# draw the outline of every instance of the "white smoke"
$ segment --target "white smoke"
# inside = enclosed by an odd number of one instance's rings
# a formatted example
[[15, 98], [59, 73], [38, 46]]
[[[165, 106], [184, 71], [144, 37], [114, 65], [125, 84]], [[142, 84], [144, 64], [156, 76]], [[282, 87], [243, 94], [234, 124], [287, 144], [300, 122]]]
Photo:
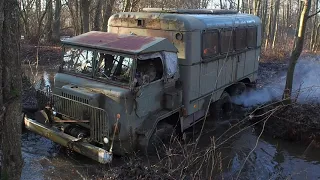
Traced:
[[[293, 98], [297, 97], [297, 102], [301, 103], [320, 102], [320, 56], [315, 57], [311, 57], [300, 59], [296, 65], [294, 76], [293, 91]], [[256, 90], [251, 90], [246, 92], [239, 96], [235, 97], [232, 99], [235, 104], [241, 105], [245, 107], [249, 107], [257, 105], [262, 104], [275, 100], [280, 100], [282, 96], [285, 85], [286, 79], [286, 72], [285, 71], [281, 72], [278, 72], [279, 75], [271, 80], [273, 82], [265, 85], [261, 88], [257, 88]]]

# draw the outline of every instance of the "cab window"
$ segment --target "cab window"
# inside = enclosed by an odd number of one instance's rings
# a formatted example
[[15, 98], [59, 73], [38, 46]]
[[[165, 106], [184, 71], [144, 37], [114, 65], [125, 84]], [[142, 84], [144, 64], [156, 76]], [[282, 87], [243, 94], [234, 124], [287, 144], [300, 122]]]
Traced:
[[161, 59], [157, 57], [158, 58], [154, 58], [142, 60], [137, 60], [137, 67], [135, 77], [136, 82], [136, 86], [141, 86], [158, 80], [162, 79], [163, 75], [163, 65]]

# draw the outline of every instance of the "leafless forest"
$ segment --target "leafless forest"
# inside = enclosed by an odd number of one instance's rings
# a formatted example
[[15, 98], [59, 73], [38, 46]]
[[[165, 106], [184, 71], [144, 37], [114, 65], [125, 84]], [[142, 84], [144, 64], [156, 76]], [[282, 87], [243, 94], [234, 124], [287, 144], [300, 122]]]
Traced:
[[[295, 34], [295, 30], [299, 24], [298, 22], [300, 13], [302, 9], [302, 1], [290, 0], [223, 0], [218, 1], [204, 0], [192, 0], [188, 1], [180, 0], [166, 0], [162, 1], [152, 0], [109, 0], [105, 1], [101, 0], [71, 0], [67, 1], [63, 0], [20, 0], [22, 33], [25, 39], [31, 43], [48, 42], [54, 42], [58, 40], [60, 36], [71, 36], [76, 35], [93, 30], [101, 30], [106, 31], [109, 17], [114, 13], [124, 11], [140, 11], [146, 7], [177, 8], [213, 8], [234, 9], [244, 13], [248, 13], [256, 15], [261, 18], [263, 25], [263, 54], [273, 55], [282, 58], [289, 53], [293, 46], [293, 42]], [[320, 25], [319, 16], [315, 15], [319, 8], [319, 4], [318, 0], [311, 0], [310, 19], [307, 24], [305, 47], [304, 49], [310, 51], [319, 51], [320, 40], [318, 34], [320, 30]]]
[[[17, 0], [0, 0], [0, 82], [3, 86], [0, 90], [1, 156], [1, 179], [20, 179], [23, 168], [28, 168], [28, 164], [23, 164], [21, 149], [21, 134], [20, 130], [21, 110], [21, 101], [23, 94], [22, 80], [20, 76], [11, 72], [21, 72], [21, 61], [36, 61], [36, 65], [42, 61], [43, 65], [57, 61], [60, 57], [59, 42], [61, 38], [78, 35], [93, 30], [106, 32], [109, 18], [114, 13], [125, 11], [142, 11], [142, 8], [150, 7], [165, 8], [186, 8], [190, 9], [209, 8], [233, 9], [243, 13], [258, 15], [262, 21], [262, 49], [261, 62], [280, 62], [286, 65], [289, 64], [285, 84], [283, 95], [283, 99], [287, 98], [291, 99], [291, 93], [294, 82], [293, 76], [296, 64], [301, 52], [307, 55], [316, 54], [320, 51], [320, 0], [219, 0], [214, 1], [210, 0]], [[285, 131], [295, 137], [299, 136], [300, 140], [309, 139], [310, 146], [319, 135], [319, 131], [313, 132], [317, 137], [301, 137], [306, 133], [310, 132], [308, 128], [320, 127], [318, 120], [320, 105], [301, 105], [290, 101], [279, 106], [272, 105], [237, 118], [243, 120], [239, 121], [224, 133], [221, 133], [227, 137], [210, 138], [210, 142], [205, 142], [208, 146], [199, 151], [191, 144], [184, 145], [177, 143], [179, 147], [170, 147], [170, 156], [149, 169], [137, 162], [131, 160], [122, 167], [115, 170], [106, 171], [106, 167], [90, 166], [93, 172], [99, 171], [95, 176], [105, 178], [115, 174], [116, 179], [138, 178], [153, 179], [195, 178], [221, 176], [223, 180], [222, 172], [226, 165], [223, 154], [225, 150], [220, 149], [231, 139], [237, 136], [243, 131], [260, 123], [263, 129], [253, 144], [243, 157], [241, 163], [236, 169], [237, 180], [243, 171], [255, 168], [245, 168], [246, 162], [253, 162], [249, 158], [256, 148], [264, 130], [271, 132], [276, 131], [280, 132]], [[64, 172], [67, 168], [59, 166], [60, 161], [54, 165], [53, 159], [50, 165], [57, 168], [52, 171]], [[81, 164], [77, 170], [79, 177], [85, 179], [82, 173], [90, 171]], [[264, 79], [271, 78], [270, 71], [262, 72]], [[241, 123], [245, 120], [254, 122], [248, 126]], [[265, 126], [268, 119], [273, 119], [270, 126]], [[253, 114], [262, 111], [262, 115], [254, 117]], [[314, 153], [312, 160], [317, 159], [318, 154]], [[70, 172], [63, 174], [70, 177]], [[263, 177], [261, 173], [255, 177]], [[309, 150], [309, 145], [303, 153]], [[309, 70], [316, 67], [311, 65]], [[230, 129], [237, 127], [236, 131]], [[249, 173], [249, 177], [255, 173]], [[70, 167], [75, 164], [69, 163]], [[60, 179], [63, 175], [55, 178]], [[276, 68], [280, 69], [278, 63]], [[316, 175], [311, 177], [320, 177]]]

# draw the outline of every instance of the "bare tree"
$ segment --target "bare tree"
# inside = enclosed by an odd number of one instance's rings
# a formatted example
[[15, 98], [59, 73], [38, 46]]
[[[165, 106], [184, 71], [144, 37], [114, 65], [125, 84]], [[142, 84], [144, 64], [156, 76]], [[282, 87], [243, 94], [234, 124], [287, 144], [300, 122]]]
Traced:
[[102, 27], [103, 31], [107, 31], [108, 21], [110, 17], [112, 14], [113, 4], [114, 6], [115, 0], [107, 0], [104, 6], [104, 14], [103, 29]]
[[95, 12], [94, 23], [94, 27], [93, 29], [97, 31], [99, 31], [101, 27], [101, 23], [99, 22], [101, 22], [101, 18], [102, 14], [101, 16], [102, 10], [102, 0], [98, 0], [97, 3]]
[[83, 31], [84, 33], [89, 31], [89, 26], [90, 28], [89, 23], [90, 25], [89, 20], [89, 15], [90, 1], [88, 0], [81, 0], [81, 5], [82, 15]]
[[32, 12], [35, 1], [36, 0], [21, 0], [21, 9], [20, 7], [21, 13], [20, 13], [24, 27], [24, 31], [26, 38], [30, 39], [31, 37], [31, 31], [30, 26], [31, 22], [30, 21], [30, 17], [31, 17], [33, 13]]
[[[310, 50], [313, 50], [316, 42], [316, 37], [318, 34], [317, 32], [318, 28], [317, 30], [318, 20], [318, 16], [314, 16], [313, 21], [313, 23], [311, 24], [313, 24], [311, 36], [310, 41], [310, 47], [309, 45]], [[313, 11], [315, 12], [318, 11], [319, 7], [319, 0], [314, 0], [314, 4], [313, 8], [314, 7]]]
[[53, 21], [53, 4], [52, 0], [47, 0], [47, 3], [48, 11], [46, 15], [47, 16], [46, 31], [46, 39], [49, 43], [50, 42], [52, 41]]
[[294, 71], [297, 61], [300, 56], [303, 49], [305, 34], [307, 22], [308, 19], [313, 16], [316, 15], [317, 11], [314, 15], [309, 15], [311, 4], [311, 0], [304, 0], [302, 6], [303, 7], [301, 13], [299, 21], [298, 20], [299, 25], [296, 31], [296, 35], [294, 45], [290, 59], [287, 75], [285, 89], [283, 95], [283, 99], [284, 99], [286, 103], [291, 103], [292, 88]]
[[43, 26], [43, 22], [47, 12], [49, 5], [47, 2], [43, 11], [42, 8], [42, 1], [40, 0], [36, 0], [36, 12], [37, 22], [37, 26], [36, 33], [32, 40], [32, 42], [37, 43], [39, 43], [40, 40], [42, 35], [43, 35], [44, 29], [42, 28]]
[[17, 0], [7, 0], [5, 1], [0, 1], [0, 78], [0, 82], [2, 85], [0, 92], [0, 103], [1, 111], [0, 109], [1, 135], [1, 149], [2, 153], [1, 164], [1, 179], [19, 180], [21, 175], [22, 166], [21, 143], [21, 125], [22, 121], [21, 110], [21, 80], [21, 63], [18, 52], [20, 49], [20, 37], [19, 14], [19, 4]]
[[53, 39], [52, 39], [54, 42], [58, 42], [60, 39], [60, 27], [61, 21], [60, 23], [61, 13], [61, 0], [55, 0], [55, 11], [54, 15], [53, 30]]

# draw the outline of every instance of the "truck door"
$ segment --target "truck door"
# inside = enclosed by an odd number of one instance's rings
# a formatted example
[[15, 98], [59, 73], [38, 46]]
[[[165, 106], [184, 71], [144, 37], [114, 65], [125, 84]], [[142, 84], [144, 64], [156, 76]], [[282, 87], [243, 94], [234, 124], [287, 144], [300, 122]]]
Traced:
[[161, 108], [161, 102], [163, 95], [163, 84], [164, 84], [162, 80], [159, 80], [143, 86], [142, 86], [137, 93], [135, 100], [136, 102], [136, 115], [139, 117], [143, 117]]
[[163, 71], [163, 67], [162, 62], [160, 58], [154, 58], [147, 60], [138, 60], [137, 66], [136, 81], [136, 87], [137, 91], [135, 99], [136, 103], [136, 115], [139, 117], [143, 117], [161, 108], [162, 106], [162, 101], [164, 90]]

